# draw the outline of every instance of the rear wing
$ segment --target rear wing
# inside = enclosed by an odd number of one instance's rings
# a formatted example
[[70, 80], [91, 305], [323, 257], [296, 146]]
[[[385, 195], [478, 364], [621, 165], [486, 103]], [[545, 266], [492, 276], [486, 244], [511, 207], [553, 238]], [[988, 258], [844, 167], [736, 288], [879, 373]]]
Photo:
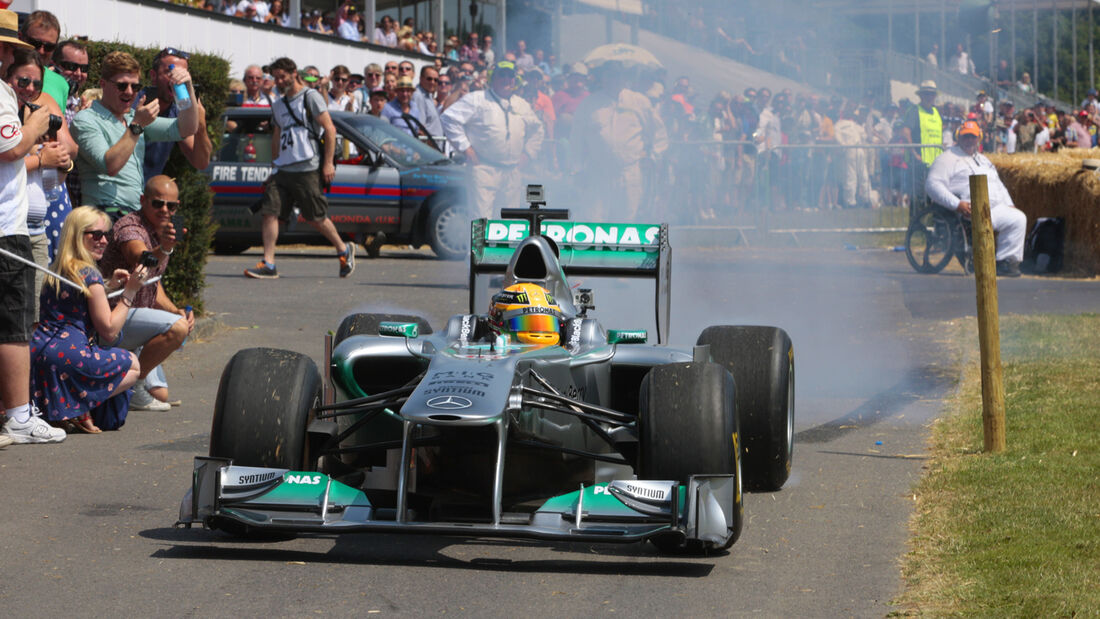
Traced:
[[[565, 275], [609, 276], [653, 279], [655, 283], [655, 312], [658, 343], [665, 344], [669, 337], [671, 252], [667, 224], [645, 224], [580, 222], [552, 219], [539, 222], [541, 235], [553, 242], [558, 251], [558, 261]], [[488, 302], [477, 285], [479, 276], [505, 273], [517, 246], [530, 234], [531, 222], [520, 219], [478, 219], [471, 222], [470, 287], [470, 313], [484, 312]]]

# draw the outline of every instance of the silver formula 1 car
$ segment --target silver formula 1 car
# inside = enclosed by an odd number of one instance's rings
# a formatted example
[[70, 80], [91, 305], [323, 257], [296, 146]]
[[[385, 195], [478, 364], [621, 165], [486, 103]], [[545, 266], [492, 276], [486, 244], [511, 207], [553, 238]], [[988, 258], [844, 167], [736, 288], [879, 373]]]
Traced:
[[[213, 419], [209, 457], [196, 457], [191, 488], [181, 504], [179, 525], [200, 524], [238, 535], [313, 533], [392, 532], [619, 543], [649, 540], [664, 552], [699, 552], [732, 546], [743, 528], [742, 488], [774, 492], [786, 482], [791, 468], [794, 406], [794, 358], [791, 340], [781, 328], [758, 326], [712, 326], [703, 330], [693, 350], [669, 348], [670, 253], [667, 225], [571, 223], [566, 210], [546, 209], [536, 198], [529, 209], [504, 209], [501, 219], [472, 222], [469, 314], [454, 316], [439, 333], [418, 316], [351, 314], [327, 340], [323, 376], [311, 359], [298, 353], [264, 348], [241, 350], [223, 371]], [[654, 279], [657, 344], [649, 344], [647, 330], [607, 328], [588, 313], [595, 308], [592, 290], [571, 288], [567, 278], [575, 274]], [[553, 307], [533, 307], [524, 291], [538, 287]], [[486, 279], [501, 287], [488, 314], [476, 312], [488, 305]], [[535, 339], [523, 336], [522, 328], [542, 330]]]

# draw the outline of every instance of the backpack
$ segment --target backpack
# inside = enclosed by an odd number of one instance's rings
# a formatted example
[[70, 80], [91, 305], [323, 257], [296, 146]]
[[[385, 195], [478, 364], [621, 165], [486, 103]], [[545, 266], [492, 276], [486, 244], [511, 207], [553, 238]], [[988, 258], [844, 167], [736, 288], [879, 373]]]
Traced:
[[1059, 217], [1038, 218], [1026, 241], [1024, 264], [1034, 273], [1053, 273], [1061, 271], [1063, 267], [1064, 255], [1065, 220]]

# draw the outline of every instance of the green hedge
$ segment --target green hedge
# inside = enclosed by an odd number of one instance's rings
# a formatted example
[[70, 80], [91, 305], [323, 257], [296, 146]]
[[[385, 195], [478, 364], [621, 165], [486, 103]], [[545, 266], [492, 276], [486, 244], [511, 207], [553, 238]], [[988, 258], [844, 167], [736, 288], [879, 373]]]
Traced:
[[[216, 226], [210, 216], [213, 196], [209, 189], [209, 184], [202, 172], [191, 167], [179, 148], [174, 148], [164, 173], [174, 178], [180, 189], [181, 210], [188, 232], [184, 242], [177, 247], [162, 282], [170, 298], [179, 306], [191, 305], [199, 315], [203, 312], [202, 290], [205, 286], [204, 268]], [[222, 137], [220, 120], [228, 93], [229, 63], [225, 59], [212, 55], [193, 53], [188, 62], [197, 95], [202, 101], [206, 111], [207, 130], [214, 145], [213, 152], [217, 153]], [[143, 67], [141, 78], [143, 86], [148, 85], [148, 71], [159, 48], [139, 48], [125, 43], [115, 42], [87, 41], [91, 69], [86, 88], [98, 87], [101, 59], [111, 51], [124, 51], [133, 55]]]

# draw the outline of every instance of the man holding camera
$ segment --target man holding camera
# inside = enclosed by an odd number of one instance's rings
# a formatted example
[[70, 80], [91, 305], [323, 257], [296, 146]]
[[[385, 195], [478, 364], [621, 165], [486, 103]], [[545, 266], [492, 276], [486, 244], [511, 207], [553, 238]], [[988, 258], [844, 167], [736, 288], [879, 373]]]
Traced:
[[[135, 297], [118, 341], [104, 344], [138, 352], [141, 371], [130, 405], [131, 410], [165, 411], [170, 408], [166, 379], [161, 363], [182, 344], [194, 326], [193, 314], [183, 311], [171, 301], [159, 281], [141, 289]], [[139, 264], [145, 264], [150, 278], [163, 275], [178, 242], [182, 240], [185, 231], [181, 219], [174, 216], [179, 207], [178, 187], [168, 176], [158, 175], [149, 180], [140, 199], [141, 209], [120, 218], [112, 227], [108, 246], [99, 264], [103, 273], [113, 273], [115, 269], [133, 270]], [[119, 302], [126, 303], [121, 297], [112, 300], [112, 307]]]
[[[129, 53], [115, 51], [106, 55], [102, 61], [100, 85], [103, 91], [103, 97], [75, 116], [71, 129], [79, 147], [78, 166], [85, 203], [95, 205], [107, 212], [114, 220], [139, 209], [143, 178], [143, 162], [147, 142], [177, 142], [195, 134], [199, 127], [200, 105], [193, 105], [181, 111], [177, 119], [159, 118], [160, 104], [159, 99], [146, 100], [140, 89], [141, 66]], [[195, 100], [190, 75], [185, 68], [177, 66], [169, 73], [172, 84], [185, 84], [191, 99]]]

